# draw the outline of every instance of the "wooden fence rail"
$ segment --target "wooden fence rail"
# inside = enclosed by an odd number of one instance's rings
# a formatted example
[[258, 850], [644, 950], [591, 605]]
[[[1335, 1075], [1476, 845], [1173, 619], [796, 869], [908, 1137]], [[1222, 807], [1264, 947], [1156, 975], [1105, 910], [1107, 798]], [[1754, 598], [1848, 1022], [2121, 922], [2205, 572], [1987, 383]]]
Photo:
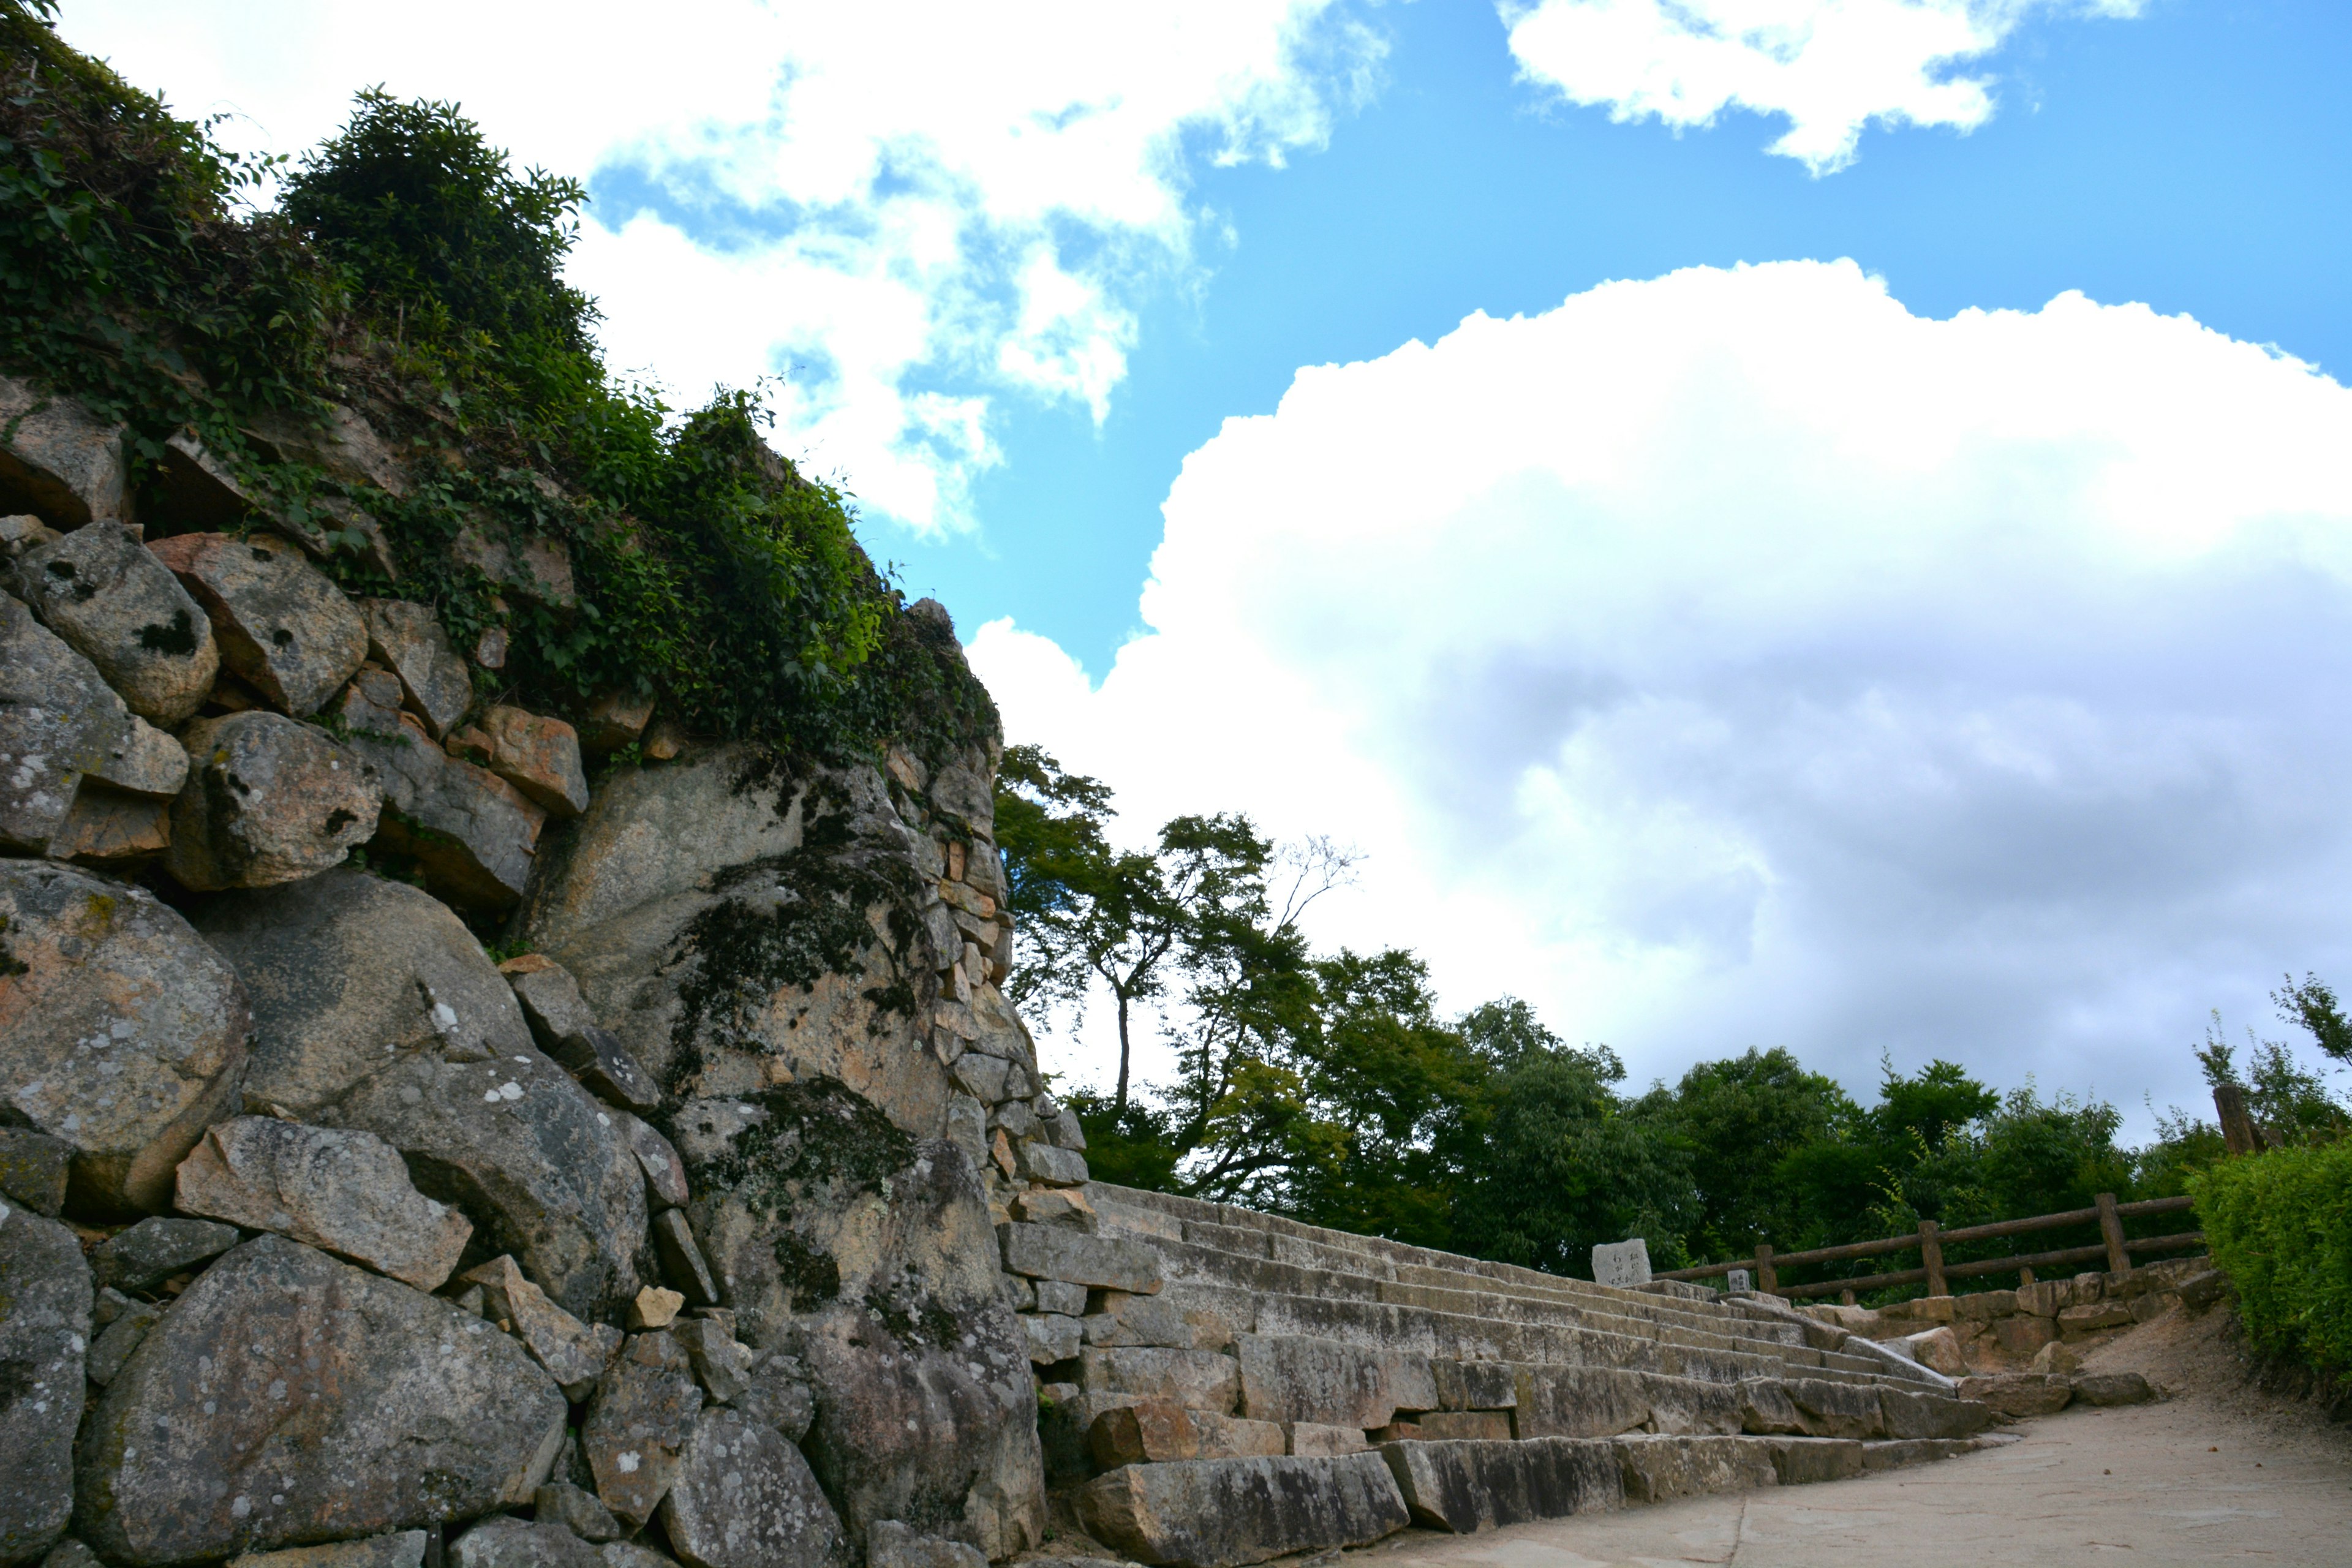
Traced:
[[[2126, 1237], [2122, 1222], [2126, 1219], [2189, 1210], [2193, 1201], [2185, 1195], [2119, 1204], [2112, 1194], [2101, 1194], [2092, 1208], [1946, 1230], [1933, 1221], [1922, 1221], [1916, 1233], [1794, 1253], [1776, 1254], [1769, 1245], [1759, 1245], [1751, 1258], [1658, 1274], [1660, 1279], [1694, 1280], [1724, 1275], [1733, 1269], [1751, 1270], [1759, 1291], [1794, 1298], [1925, 1283], [1930, 1295], [1946, 1295], [1948, 1279], [2019, 1270], [2030, 1281], [2031, 1270], [2103, 1259], [2112, 1273], [2130, 1268], [2130, 1253], [2179, 1251], [2204, 1244], [2201, 1231], [2151, 1237]], [[1944, 1246], [1986, 1240], [2095, 1222], [2104, 1238], [2096, 1245], [1946, 1265]], [[1914, 1249], [1921, 1255], [1921, 1268], [1780, 1288], [1777, 1276], [1781, 1268], [1844, 1261]]]

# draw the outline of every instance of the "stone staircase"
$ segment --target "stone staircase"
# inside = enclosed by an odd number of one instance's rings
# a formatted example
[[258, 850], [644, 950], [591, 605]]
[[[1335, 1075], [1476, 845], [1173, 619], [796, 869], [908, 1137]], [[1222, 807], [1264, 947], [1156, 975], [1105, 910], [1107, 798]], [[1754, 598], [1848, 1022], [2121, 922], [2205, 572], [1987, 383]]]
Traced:
[[1934, 1371], [1776, 1301], [1664, 1283], [1629, 1290], [1326, 1229], [1234, 1207], [1095, 1183], [1052, 1210], [1019, 1215], [1004, 1228], [1005, 1255], [1039, 1373], [1048, 1478], [1070, 1519], [1102, 1543], [1142, 1563], [1213, 1568], [1370, 1542], [1409, 1523], [1463, 1531], [1736, 1488], [1821, 1480], [1964, 1452], [2006, 1439], [1984, 1435], [1993, 1414]]

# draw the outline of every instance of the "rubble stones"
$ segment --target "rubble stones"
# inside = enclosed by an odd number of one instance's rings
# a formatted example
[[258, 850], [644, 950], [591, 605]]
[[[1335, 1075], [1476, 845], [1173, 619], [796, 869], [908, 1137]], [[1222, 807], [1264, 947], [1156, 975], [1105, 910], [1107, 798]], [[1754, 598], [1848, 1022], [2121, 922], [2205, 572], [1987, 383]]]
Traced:
[[656, 699], [652, 695], [615, 690], [601, 695], [592, 704], [585, 722], [579, 731], [580, 745], [590, 753], [601, 754], [636, 742], [652, 720]]
[[1935, 1328], [1892, 1341], [1881, 1342], [1889, 1349], [1931, 1370], [1950, 1377], [1965, 1376], [1969, 1370], [1958, 1338], [1948, 1325]]
[[86, 1371], [89, 1381], [101, 1388], [110, 1385], [149, 1331], [163, 1319], [163, 1308], [154, 1304], [134, 1301], [104, 1327], [90, 1346]]
[[245, 1116], [213, 1125], [177, 1171], [176, 1205], [183, 1213], [231, 1222], [248, 1229], [275, 1231], [430, 1292], [446, 1281], [473, 1231], [463, 1215], [416, 1192], [397, 1150], [369, 1131], [313, 1127], [269, 1117]]
[[81, 1440], [76, 1531], [110, 1561], [144, 1568], [319, 1539], [398, 1531], [527, 1501], [559, 1450], [566, 1412], [561, 1394], [513, 1342], [447, 1303], [274, 1236], [261, 1237], [215, 1263], [182, 1297], [100, 1400]]
[[719, 1304], [719, 1290], [683, 1211], [673, 1207], [654, 1215], [650, 1230], [666, 1278], [693, 1305], [714, 1306]]
[[273, 1552], [247, 1553], [232, 1560], [229, 1568], [423, 1568], [428, 1538], [427, 1531], [412, 1530], [360, 1540], [338, 1542], [318, 1546], [290, 1548]]
[[367, 630], [369, 655], [390, 671], [399, 683], [403, 707], [417, 715], [433, 739], [440, 739], [462, 720], [473, 700], [471, 679], [465, 663], [450, 644], [431, 606], [398, 600], [371, 598], [359, 601]]
[[753, 1368], [744, 1392], [735, 1400], [736, 1407], [751, 1418], [772, 1426], [790, 1442], [799, 1443], [807, 1434], [814, 1415], [814, 1397], [804, 1367], [796, 1358], [772, 1352]]
[[299, 718], [315, 710], [350, 680], [368, 654], [368, 628], [360, 612], [296, 548], [272, 539], [207, 533], [178, 535], [150, 545], [209, 615], [226, 667], [258, 689], [280, 710]]
[[586, 1324], [554, 1304], [538, 1286], [526, 1279], [511, 1257], [503, 1255], [467, 1272], [463, 1279], [483, 1289], [485, 1313], [513, 1334], [574, 1402], [586, 1399], [621, 1343], [621, 1332], [606, 1324]]
[[173, 805], [166, 867], [182, 885], [199, 890], [269, 887], [307, 878], [341, 863], [374, 833], [383, 796], [373, 767], [317, 729], [274, 713], [252, 710], [189, 724], [183, 738], [192, 765], [187, 783]]
[[628, 1111], [616, 1109], [612, 1114], [645, 1176], [648, 1206], [652, 1212], [680, 1206], [688, 1201], [690, 1192], [683, 1162], [673, 1146], [658, 1131]]
[[662, 1525], [677, 1556], [691, 1568], [839, 1568], [850, 1560], [841, 1523], [802, 1454], [772, 1427], [721, 1406], [701, 1414], [673, 1481], [660, 1506]]
[[1077, 1492], [1077, 1511], [1088, 1532], [1138, 1562], [1177, 1568], [1230, 1568], [1297, 1552], [1366, 1545], [1406, 1526], [1410, 1519], [1396, 1482], [1381, 1457], [1370, 1453], [1333, 1458], [1260, 1458], [1128, 1466], [1098, 1478]]
[[1550, 1437], [1524, 1441], [1452, 1441], [1401, 1443], [1385, 1446], [1381, 1451], [1415, 1524], [1458, 1533], [1622, 1508], [1624, 1493], [1618, 1451], [1608, 1440]]
[[1959, 1391], [1962, 1399], [1980, 1402], [2000, 1415], [2013, 1419], [2053, 1414], [2066, 1406], [2074, 1393], [2065, 1378], [2030, 1373], [2007, 1373], [1995, 1376], [1972, 1376], [1960, 1381]]
[[52, 1217], [61, 1214], [65, 1200], [73, 1146], [63, 1140], [20, 1129], [0, 1127], [0, 1199]]
[[160, 727], [173, 728], [196, 711], [212, 685], [221, 661], [207, 616], [163, 563], [143, 545], [135, 531], [119, 522], [100, 522], [85, 527], [27, 552], [20, 558], [18, 576], [26, 603], [48, 627], [94, 665], [133, 713]]
[[644, 1525], [670, 1487], [704, 1403], [685, 1351], [667, 1331], [632, 1335], [620, 1356], [604, 1371], [581, 1434], [581, 1445], [604, 1506], [633, 1527]]
[[121, 426], [104, 423], [71, 397], [46, 395], [14, 377], [0, 382], [0, 512], [33, 511], [59, 530], [73, 531], [95, 521], [128, 521], [131, 515]]
[[601, 1568], [603, 1560], [595, 1549], [558, 1521], [526, 1521], [511, 1517], [493, 1517], [476, 1523], [452, 1543], [446, 1558], [450, 1568]]
[[53, 858], [107, 868], [148, 858], [164, 849], [169, 844], [169, 802], [110, 787], [90, 777], [81, 779], [67, 819], [48, 842], [47, 854]]
[[347, 486], [372, 485], [399, 498], [408, 488], [395, 458], [362, 416], [341, 405], [329, 405], [322, 421], [312, 421], [292, 411], [267, 410], [254, 416], [246, 431], [278, 462], [301, 462], [321, 470], [328, 478]]
[[2158, 1395], [2142, 1374], [2133, 1372], [2108, 1372], [2105, 1373], [2076, 1373], [2069, 1379], [2075, 1400], [2095, 1406], [2127, 1405], [2151, 1402]]
[[0, 861], [0, 947], [14, 975], [0, 990], [0, 1095], [34, 1130], [71, 1146], [67, 1206], [81, 1215], [102, 1217], [161, 1209], [170, 1203], [173, 1169], [208, 1122], [227, 1112], [243, 1070], [249, 1024], [245, 999], [229, 966], [180, 916], [148, 893], [67, 868], [24, 861]]
[[585, 1089], [607, 1103], [635, 1112], [649, 1112], [660, 1107], [663, 1098], [659, 1088], [610, 1032], [593, 1025], [564, 1037], [549, 1051]]
[[89, 662], [37, 620], [15, 597], [0, 594], [0, 852], [43, 855], [68, 821], [79, 780], [85, 775], [141, 795], [167, 795], [176, 793], [186, 774], [187, 760], [172, 739], [133, 716]]
[[2128, 1306], [2121, 1301], [2102, 1301], [2065, 1308], [2057, 1314], [2057, 1323], [2062, 1337], [2073, 1338], [2108, 1329], [2130, 1326], [2134, 1320]]
[[866, 1568], [986, 1568], [987, 1558], [975, 1548], [964, 1542], [919, 1533], [899, 1521], [878, 1521], [867, 1531], [866, 1561]]
[[656, 1286], [646, 1286], [631, 1301], [627, 1315], [627, 1327], [634, 1332], [668, 1328], [685, 1308], [685, 1298], [681, 1293]]
[[589, 794], [574, 728], [561, 720], [536, 715], [513, 706], [495, 705], [485, 710], [479, 725], [490, 742], [489, 768], [553, 816], [567, 819], [586, 810]]
[[1089, 1455], [1099, 1468], [1109, 1469], [1124, 1464], [1281, 1455], [1288, 1451], [1284, 1429], [1276, 1424], [1184, 1408], [1171, 1400], [1146, 1399], [1104, 1411], [1096, 1416], [1086, 1434]]
[[520, 899], [528, 884], [545, 814], [514, 788], [480, 765], [444, 756], [430, 766], [420, 784], [404, 773], [400, 784], [387, 772], [388, 808], [380, 828], [387, 848], [418, 861], [429, 889], [437, 896], [459, 907], [504, 911]]
[[725, 1322], [708, 1317], [679, 1322], [673, 1331], [675, 1338], [686, 1349], [694, 1373], [712, 1404], [733, 1405], [748, 1390], [751, 1356], [750, 1349], [735, 1340]]
[[1000, 1227], [1004, 1268], [1014, 1274], [1137, 1294], [1151, 1294], [1160, 1289], [1164, 1278], [1159, 1255], [1144, 1244], [1121, 1238], [1090, 1236], [1065, 1226], [1015, 1223]]
[[236, 1246], [240, 1237], [236, 1226], [202, 1219], [149, 1216], [110, 1238], [89, 1254], [93, 1276], [99, 1285], [132, 1292], [151, 1290], [173, 1275], [196, 1268]]
[[502, 963], [498, 968], [511, 988], [532, 1033], [543, 1049], [551, 1049], [567, 1037], [596, 1026], [596, 1021], [570, 973], [544, 954], [526, 953]]
[[72, 1458], [76, 1430], [83, 1412], [85, 1352], [91, 1327], [92, 1279], [73, 1233], [56, 1221], [19, 1210], [0, 1211], [0, 1563], [19, 1563], [37, 1558], [56, 1543], [66, 1529], [72, 1507]]
[[540, 1487], [534, 1496], [534, 1514], [537, 1521], [557, 1522], [584, 1541], [594, 1543], [614, 1541], [623, 1533], [619, 1522], [593, 1494], [567, 1482], [551, 1482]]
[[476, 1226], [475, 1246], [509, 1252], [562, 1308], [584, 1321], [615, 1317], [640, 1287], [635, 1259], [646, 1238], [645, 1180], [615, 1120], [533, 1046], [514, 997], [473, 936], [447, 908], [415, 888], [341, 868], [299, 884], [217, 899], [202, 912], [206, 936], [237, 969], [255, 1001], [255, 1066], [244, 1088], [249, 1108], [271, 1107], [314, 1124], [366, 1129], [400, 1149], [421, 1192], [460, 1208]]

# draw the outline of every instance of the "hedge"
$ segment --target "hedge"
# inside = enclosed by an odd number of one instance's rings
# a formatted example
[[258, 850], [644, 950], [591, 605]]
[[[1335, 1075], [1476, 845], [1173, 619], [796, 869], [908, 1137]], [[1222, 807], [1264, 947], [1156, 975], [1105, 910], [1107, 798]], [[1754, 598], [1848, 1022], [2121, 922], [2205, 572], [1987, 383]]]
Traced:
[[2216, 1264], [2229, 1275], [2237, 1291], [2242, 1320], [2252, 1346], [2267, 1355], [2300, 1361], [2332, 1377], [2352, 1371], [2352, 1140], [2220, 1161], [2189, 1183], [2198, 1215]]

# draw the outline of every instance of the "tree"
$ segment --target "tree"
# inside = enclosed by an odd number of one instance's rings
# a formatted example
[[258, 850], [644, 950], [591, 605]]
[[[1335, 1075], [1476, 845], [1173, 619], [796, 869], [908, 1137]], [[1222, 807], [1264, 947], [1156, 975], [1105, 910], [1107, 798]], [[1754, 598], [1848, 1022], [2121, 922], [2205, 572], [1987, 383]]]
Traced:
[[1015, 1004], [1062, 1005], [1081, 1017], [1094, 983], [1104, 984], [1113, 998], [1120, 1046], [1116, 1090], [1109, 1104], [1113, 1118], [1124, 1117], [1129, 1106], [1135, 1009], [1162, 994], [1166, 967], [1186, 936], [1190, 900], [1214, 896], [1215, 858], [1185, 851], [1169, 867], [1165, 831], [1161, 856], [1113, 849], [1103, 831], [1113, 814], [1110, 789], [1088, 776], [1066, 773], [1041, 747], [1010, 747], [999, 773], [996, 824], [1015, 919], [1016, 963], [1007, 989]]
[[1607, 1046], [1570, 1048], [1536, 1021], [1527, 1004], [1507, 997], [1475, 1009], [1462, 1020], [1462, 1035], [1492, 1069], [1477, 1114], [1475, 1144], [1460, 1181], [1453, 1224], [1454, 1244], [1479, 1256], [1564, 1274], [1588, 1276], [1593, 1246], [1638, 1235], [1647, 1239], [1654, 1265], [1673, 1268], [1686, 1259], [1685, 1238], [1696, 1219], [1690, 1151], [1666, 1121], [1622, 1100], [1613, 1087], [1624, 1078], [1623, 1066]]
[[1694, 1065], [1673, 1090], [1655, 1089], [1643, 1100], [1645, 1111], [1673, 1129], [1689, 1154], [1697, 1205], [1692, 1247], [1709, 1258], [1745, 1256], [1761, 1239], [1786, 1247], [1822, 1220], [1837, 1223], [1807, 1198], [1824, 1185], [1844, 1196], [1852, 1187], [1852, 1160], [1813, 1158], [1784, 1169], [1791, 1155], [1858, 1130], [1863, 1120], [1859, 1109], [1832, 1079], [1806, 1070], [1786, 1048], [1751, 1049], [1737, 1058]]

